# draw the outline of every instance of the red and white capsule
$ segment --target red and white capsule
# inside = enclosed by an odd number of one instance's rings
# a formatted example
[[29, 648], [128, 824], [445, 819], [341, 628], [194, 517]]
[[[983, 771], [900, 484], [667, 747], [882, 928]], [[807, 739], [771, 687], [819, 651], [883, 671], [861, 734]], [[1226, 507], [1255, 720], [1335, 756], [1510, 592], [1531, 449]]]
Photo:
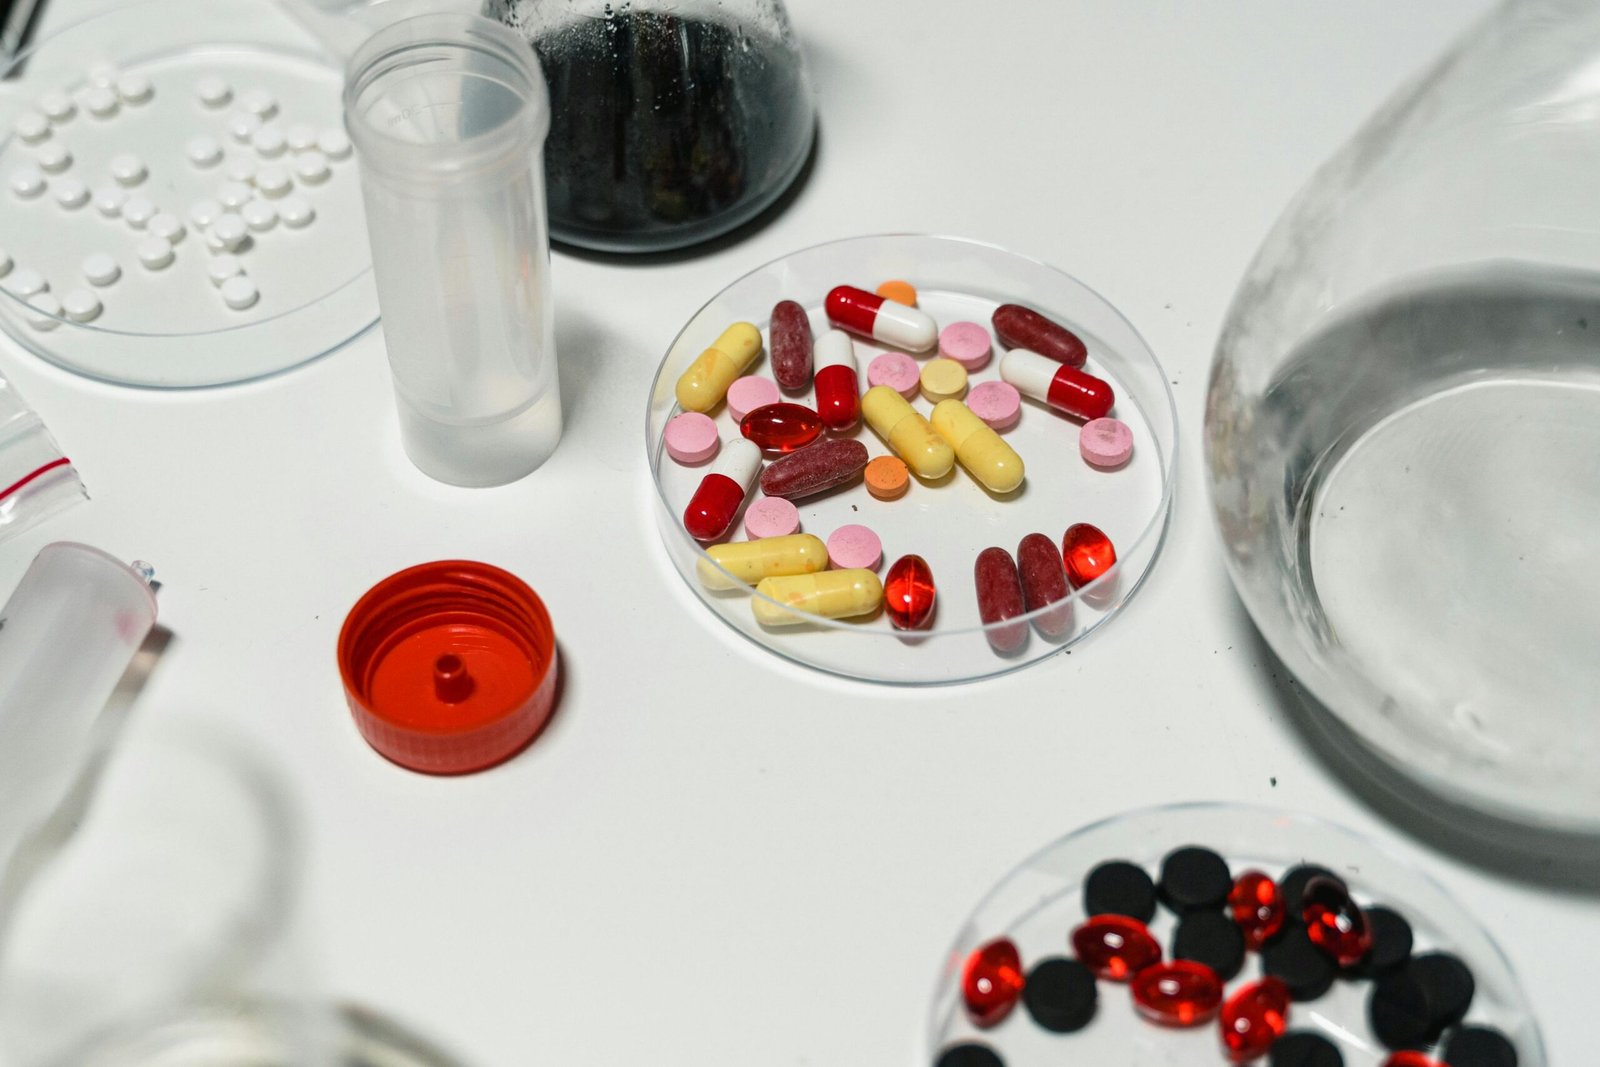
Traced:
[[745, 498], [761, 469], [761, 449], [751, 441], [739, 437], [724, 445], [712, 468], [705, 476], [688, 504], [683, 517], [685, 527], [697, 541], [711, 542], [723, 537], [733, 525]]
[[813, 350], [814, 368], [813, 381], [816, 399], [816, 410], [827, 429], [834, 431], [847, 431], [858, 423], [860, 416], [860, 388], [853, 343], [847, 334], [839, 330], [829, 330], [816, 340]]
[[914, 352], [930, 351], [938, 343], [938, 326], [930, 316], [918, 309], [851, 286], [838, 286], [829, 292], [825, 300], [825, 309], [828, 319], [834, 326], [877, 342]]
[[1050, 406], [1082, 420], [1089, 421], [1107, 416], [1114, 406], [1115, 396], [1110, 384], [1079, 369], [1026, 349], [1011, 349], [1002, 360], [1000, 366], [1001, 378], [1029, 398], [1046, 403]]

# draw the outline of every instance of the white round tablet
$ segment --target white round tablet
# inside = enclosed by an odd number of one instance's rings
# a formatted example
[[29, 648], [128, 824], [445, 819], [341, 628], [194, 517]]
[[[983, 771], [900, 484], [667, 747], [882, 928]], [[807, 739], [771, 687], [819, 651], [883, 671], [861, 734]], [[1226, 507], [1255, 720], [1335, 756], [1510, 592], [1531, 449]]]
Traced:
[[223, 158], [223, 148], [220, 142], [208, 135], [199, 135], [190, 139], [186, 144], [185, 150], [187, 157], [194, 166], [204, 169], [216, 166]]
[[129, 194], [119, 186], [107, 183], [95, 187], [92, 194], [94, 204], [97, 211], [103, 216], [109, 218], [114, 218], [120, 215], [123, 206], [128, 198]]
[[45, 172], [54, 174], [62, 172], [71, 167], [73, 160], [73, 155], [65, 145], [57, 141], [53, 141], [43, 145], [38, 151], [36, 158], [38, 164]]
[[208, 277], [214, 286], [220, 286], [229, 279], [243, 273], [242, 261], [237, 256], [230, 253], [225, 253], [211, 257], [207, 269]]
[[148, 223], [158, 212], [157, 207], [146, 197], [139, 195], [132, 195], [124, 203], [122, 209], [122, 217], [132, 228], [141, 230], [145, 228]]
[[253, 197], [254, 193], [250, 186], [240, 182], [228, 182], [219, 187], [216, 198], [226, 210], [237, 211]]
[[278, 223], [278, 213], [276, 208], [265, 200], [257, 198], [250, 201], [244, 205], [239, 215], [253, 232], [268, 232]]
[[279, 215], [285, 225], [293, 229], [300, 229], [310, 224], [315, 218], [315, 210], [311, 203], [298, 196], [290, 196], [283, 199], [279, 206]]
[[8, 288], [17, 295], [24, 298], [30, 297], [49, 290], [49, 284], [43, 274], [34, 268], [23, 267], [15, 270], [8, 283]]
[[154, 90], [151, 80], [141, 72], [122, 73], [116, 80], [114, 88], [121, 100], [127, 104], [138, 105], [146, 103], [153, 97]]
[[96, 252], [89, 255], [82, 261], [82, 274], [93, 285], [102, 287], [113, 284], [121, 276], [121, 268], [111, 254], [104, 252]]
[[231, 86], [219, 76], [205, 76], [195, 82], [195, 95], [203, 106], [213, 109], [221, 108], [230, 102], [233, 94]]
[[286, 147], [286, 138], [282, 128], [275, 123], [269, 123], [264, 125], [252, 135], [251, 144], [258, 154], [265, 158], [275, 158], [284, 154]]
[[99, 316], [103, 306], [99, 298], [92, 292], [86, 289], [79, 288], [68, 291], [60, 297], [61, 305], [66, 316], [76, 322], [90, 322]]
[[258, 171], [255, 180], [255, 187], [268, 197], [275, 198], [283, 196], [293, 188], [292, 180], [286, 167], [276, 164], [263, 165]]
[[52, 133], [51, 121], [44, 115], [34, 111], [25, 111], [13, 121], [13, 130], [24, 143], [35, 144], [48, 139]]
[[266, 90], [257, 88], [248, 90], [241, 94], [239, 101], [241, 108], [263, 120], [270, 118], [277, 112], [278, 106], [276, 99]]
[[52, 293], [42, 292], [28, 299], [30, 311], [27, 316], [30, 325], [41, 331], [51, 330], [59, 326], [63, 311], [61, 303]]
[[112, 157], [109, 163], [109, 172], [117, 183], [126, 187], [136, 186], [144, 181], [148, 174], [146, 166], [138, 156], [130, 153], [121, 153]]
[[322, 131], [317, 140], [317, 147], [329, 158], [333, 160], [343, 160], [351, 154], [352, 144], [345, 131], [336, 127], [331, 127]]
[[248, 183], [253, 181], [259, 167], [259, 163], [254, 155], [239, 155], [228, 160], [223, 169], [224, 176], [230, 181]]
[[182, 221], [174, 215], [163, 211], [158, 213], [150, 219], [147, 225], [148, 232], [153, 236], [160, 237], [175, 245], [181, 241], [185, 235], [186, 229]]
[[139, 242], [136, 253], [142, 265], [151, 270], [161, 270], [173, 263], [174, 253], [170, 242], [161, 237], [149, 237]]
[[235, 310], [242, 310], [253, 306], [259, 298], [259, 290], [251, 279], [241, 274], [225, 280], [220, 287], [221, 294], [229, 307]]
[[71, 97], [66, 92], [52, 91], [41, 94], [36, 105], [39, 110], [54, 123], [64, 123], [75, 116], [77, 108]]
[[21, 165], [11, 172], [9, 183], [12, 190], [18, 197], [25, 199], [36, 198], [45, 191], [47, 184], [45, 176], [37, 167], [30, 165]]
[[59, 205], [70, 210], [77, 210], [87, 204], [90, 198], [90, 192], [86, 184], [80, 179], [68, 176], [57, 180], [53, 186], [53, 194]]
[[104, 119], [113, 117], [118, 113], [120, 106], [119, 99], [113, 89], [100, 86], [93, 86], [83, 91], [80, 99], [83, 106], [92, 116]]
[[317, 132], [315, 128], [307, 124], [295, 124], [288, 127], [286, 134], [286, 142], [289, 150], [297, 153], [308, 151], [316, 146], [317, 138]]
[[236, 111], [227, 120], [227, 131], [234, 140], [242, 144], [248, 144], [255, 133], [262, 125], [260, 118], [246, 111]]
[[198, 227], [203, 229], [212, 225], [223, 215], [224, 209], [220, 203], [213, 199], [206, 198], [195, 202], [189, 207], [188, 216], [191, 223]]
[[242, 244], [248, 235], [248, 227], [244, 220], [236, 214], [226, 214], [210, 228], [209, 234], [226, 250], [234, 251]]
[[0, 248], [0, 278], [6, 277], [12, 270], [14, 262], [9, 252]]
[[294, 163], [296, 176], [303, 183], [317, 185], [327, 180], [331, 172], [327, 157], [319, 150], [310, 150], [296, 157]]
[[114, 89], [119, 73], [117, 67], [109, 63], [102, 62], [89, 67], [86, 73], [86, 81], [89, 86], [99, 88]]

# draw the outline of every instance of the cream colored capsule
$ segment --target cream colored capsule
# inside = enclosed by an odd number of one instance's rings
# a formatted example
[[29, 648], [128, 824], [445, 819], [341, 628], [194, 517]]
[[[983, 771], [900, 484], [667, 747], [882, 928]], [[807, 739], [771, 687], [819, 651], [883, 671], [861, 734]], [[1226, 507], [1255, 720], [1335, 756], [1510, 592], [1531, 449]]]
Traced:
[[738, 580], [732, 581], [708, 560], [700, 560], [697, 567], [699, 579], [708, 590], [729, 590], [756, 584], [765, 578], [811, 574], [825, 569], [829, 561], [826, 545], [820, 538], [810, 534], [793, 534], [710, 546], [706, 550], [708, 557]]
[[999, 434], [985, 423], [960, 400], [943, 400], [934, 407], [931, 420], [934, 430], [954, 449], [957, 459], [973, 478], [993, 492], [1002, 494], [1011, 492], [1023, 483], [1025, 472], [1022, 459]]
[[756, 359], [763, 347], [759, 329], [747, 322], [737, 322], [727, 328], [714, 344], [708, 348], [683, 372], [676, 384], [676, 398], [685, 411], [708, 412], [724, 399], [728, 388]]
[[883, 598], [883, 587], [877, 575], [869, 569], [826, 570], [815, 574], [765, 578], [757, 585], [756, 592], [794, 610], [787, 610], [758, 597], [751, 599], [755, 619], [764, 626], [783, 626], [803, 624], [808, 620], [794, 611], [830, 618], [844, 618], [869, 614], [878, 608]]
[[885, 385], [870, 388], [861, 400], [862, 415], [869, 425], [909, 467], [920, 479], [931, 480], [941, 478], [951, 470], [956, 459], [952, 449], [898, 391]]

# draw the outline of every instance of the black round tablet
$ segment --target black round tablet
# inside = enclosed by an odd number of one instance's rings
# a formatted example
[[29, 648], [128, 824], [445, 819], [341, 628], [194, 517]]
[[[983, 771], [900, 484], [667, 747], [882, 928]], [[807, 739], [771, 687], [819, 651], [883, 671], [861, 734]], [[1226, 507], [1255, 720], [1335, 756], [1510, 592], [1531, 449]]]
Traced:
[[1314, 877], [1327, 877], [1338, 883], [1341, 888], [1348, 890], [1346, 883], [1334, 873], [1322, 867], [1308, 864], [1293, 867], [1286, 871], [1278, 883], [1288, 917], [1293, 921], [1302, 921], [1303, 893], [1307, 883]]
[[1045, 1029], [1059, 1033], [1075, 1032], [1088, 1024], [1096, 1011], [1097, 991], [1094, 974], [1079, 961], [1062, 957], [1052, 957], [1039, 962], [1026, 976], [1022, 999], [1027, 1011], [1037, 1024]]
[[987, 1046], [979, 1043], [966, 1043], [946, 1048], [935, 1063], [935, 1067], [1004, 1067], [1004, 1062], [999, 1055]]
[[1143, 868], [1123, 860], [1112, 860], [1100, 864], [1090, 872], [1084, 883], [1084, 906], [1086, 915], [1117, 914], [1132, 917], [1148, 924], [1154, 916], [1156, 905], [1156, 893], [1153, 881]]
[[1429, 995], [1432, 1033], [1435, 1037], [1445, 1029], [1460, 1022], [1469, 1010], [1475, 991], [1475, 980], [1471, 972], [1459, 958], [1447, 953], [1429, 953], [1413, 957], [1406, 965], [1405, 970], [1416, 975]]
[[1220, 911], [1196, 911], [1183, 916], [1178, 923], [1172, 942], [1172, 958], [1206, 963], [1224, 983], [1235, 977], [1243, 966], [1245, 955], [1244, 936], [1238, 925]]
[[1187, 846], [1170, 852], [1163, 860], [1158, 884], [1161, 900], [1172, 910], [1181, 915], [1193, 911], [1222, 907], [1233, 885], [1227, 862], [1214, 851], [1198, 846]]
[[1298, 1031], [1285, 1034], [1272, 1044], [1269, 1052], [1268, 1067], [1343, 1067], [1344, 1063], [1342, 1054], [1336, 1045], [1321, 1035], [1310, 1031]]
[[1503, 1034], [1496, 1030], [1484, 1027], [1466, 1027], [1450, 1033], [1443, 1047], [1443, 1062], [1450, 1067], [1518, 1067], [1518, 1056], [1514, 1046]]
[[1311, 942], [1304, 926], [1294, 923], [1276, 940], [1263, 948], [1261, 955], [1264, 973], [1280, 978], [1286, 984], [1294, 1001], [1314, 1000], [1328, 991], [1337, 973], [1337, 968], [1331, 959]]
[[1433, 1010], [1428, 992], [1409, 965], [1375, 981], [1368, 1004], [1369, 1021], [1374, 1034], [1383, 1045], [1392, 1050], [1422, 1047], [1431, 1044], [1435, 1033], [1431, 1021]]
[[1413, 945], [1413, 932], [1408, 922], [1394, 910], [1379, 906], [1364, 909], [1369, 930], [1372, 936], [1372, 946], [1366, 957], [1348, 972], [1355, 977], [1374, 978], [1394, 971], [1409, 960]]

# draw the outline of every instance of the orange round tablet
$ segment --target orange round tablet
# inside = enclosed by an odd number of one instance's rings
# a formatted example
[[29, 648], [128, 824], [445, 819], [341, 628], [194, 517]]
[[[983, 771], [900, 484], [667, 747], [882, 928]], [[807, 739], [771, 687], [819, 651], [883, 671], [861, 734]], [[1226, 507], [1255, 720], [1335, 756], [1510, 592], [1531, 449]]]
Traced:
[[880, 456], [869, 462], [865, 469], [864, 475], [867, 488], [874, 497], [883, 500], [893, 500], [905, 494], [909, 485], [909, 472], [906, 464], [895, 456]]
[[883, 282], [877, 287], [876, 294], [886, 299], [910, 306], [916, 306], [917, 300], [917, 291], [909, 282], [896, 279]]

